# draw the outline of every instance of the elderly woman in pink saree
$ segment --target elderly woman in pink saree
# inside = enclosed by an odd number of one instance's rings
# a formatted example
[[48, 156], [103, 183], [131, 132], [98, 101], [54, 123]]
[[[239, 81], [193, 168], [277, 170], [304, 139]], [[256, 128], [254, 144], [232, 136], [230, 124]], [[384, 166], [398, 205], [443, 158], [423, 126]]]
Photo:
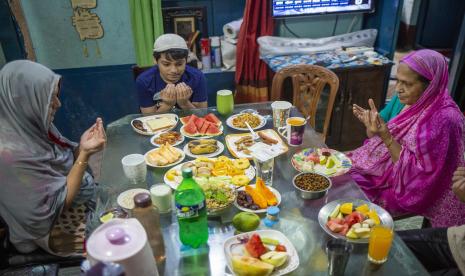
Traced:
[[369, 100], [370, 110], [366, 110], [354, 105], [354, 115], [367, 126], [367, 135], [372, 138], [366, 140], [363, 146], [349, 153], [353, 166], [350, 172], [353, 178], [369, 198], [372, 201], [384, 207], [394, 216], [405, 214], [414, 214], [426, 216], [434, 227], [448, 227], [465, 223], [465, 205], [458, 200], [451, 189], [452, 174], [458, 165], [463, 165], [464, 142], [463, 144], [464, 118], [459, 109], [448, 93], [447, 87], [448, 79], [448, 67], [445, 58], [440, 54], [431, 50], [420, 50], [405, 56], [400, 62], [397, 74], [398, 82], [396, 87], [400, 102], [405, 105], [398, 115], [386, 123], [381, 118], [372, 100]]

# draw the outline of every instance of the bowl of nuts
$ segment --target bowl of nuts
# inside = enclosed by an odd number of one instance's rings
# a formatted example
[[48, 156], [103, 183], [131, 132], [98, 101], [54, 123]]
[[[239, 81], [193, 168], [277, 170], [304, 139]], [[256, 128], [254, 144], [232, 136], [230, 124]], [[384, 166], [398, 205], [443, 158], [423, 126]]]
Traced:
[[326, 195], [329, 189], [331, 188], [332, 184], [331, 180], [325, 175], [313, 172], [309, 172], [307, 173], [301, 173], [295, 176], [293, 180], [293, 184], [296, 189], [296, 192], [304, 199], [317, 199], [322, 197]]

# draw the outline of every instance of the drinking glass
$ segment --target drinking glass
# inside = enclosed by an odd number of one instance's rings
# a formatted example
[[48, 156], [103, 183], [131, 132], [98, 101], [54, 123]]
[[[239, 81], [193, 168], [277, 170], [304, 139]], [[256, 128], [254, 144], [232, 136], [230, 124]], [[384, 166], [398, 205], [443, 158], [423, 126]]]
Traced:
[[287, 118], [289, 117], [291, 108], [292, 108], [292, 104], [288, 102], [284, 101], [276, 101], [271, 104], [273, 116], [273, 124], [274, 128], [278, 129], [279, 128], [285, 126]]
[[253, 159], [255, 164], [257, 177], [259, 177], [264, 181], [265, 185], [272, 186], [273, 172], [274, 162], [274, 158], [269, 159], [265, 161], [260, 160], [255, 157]]
[[122, 163], [124, 173], [127, 178], [134, 184], [145, 182], [146, 179], [147, 169], [144, 155], [138, 154], [131, 154], [124, 157], [123, 157], [121, 161]]
[[378, 264], [382, 264], [387, 261], [388, 256], [392, 243], [394, 234], [392, 229], [381, 225], [376, 225], [371, 231], [369, 240], [368, 255], [368, 260], [373, 263]]
[[326, 252], [328, 256], [328, 275], [333, 276], [343, 276], [347, 264], [351, 253], [353, 249], [353, 245], [346, 241], [341, 239], [332, 239], [327, 242], [326, 248]]
[[219, 113], [220, 114], [224, 116], [228, 115], [232, 113], [234, 109], [234, 103], [233, 94], [231, 90], [219, 90], [217, 93], [217, 109]]
[[172, 207], [172, 193], [171, 189], [168, 185], [164, 184], [154, 184], [150, 189], [151, 196], [153, 204], [154, 205], [158, 208], [159, 212], [159, 213], [163, 214], [171, 211]]

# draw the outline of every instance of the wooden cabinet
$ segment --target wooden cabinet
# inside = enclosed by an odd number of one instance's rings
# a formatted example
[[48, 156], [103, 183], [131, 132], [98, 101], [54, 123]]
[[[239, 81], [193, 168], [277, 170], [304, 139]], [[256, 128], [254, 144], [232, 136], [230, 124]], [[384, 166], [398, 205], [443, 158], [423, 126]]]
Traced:
[[354, 68], [337, 69], [333, 71], [338, 75], [340, 82], [338, 93], [334, 106], [331, 121], [329, 134], [326, 141], [329, 147], [342, 151], [351, 150], [361, 146], [366, 137], [366, 130], [362, 123], [353, 115], [352, 109], [352, 105], [356, 104], [366, 108], [368, 107], [368, 99], [372, 98], [378, 108], [384, 106], [391, 65], [389, 65]]

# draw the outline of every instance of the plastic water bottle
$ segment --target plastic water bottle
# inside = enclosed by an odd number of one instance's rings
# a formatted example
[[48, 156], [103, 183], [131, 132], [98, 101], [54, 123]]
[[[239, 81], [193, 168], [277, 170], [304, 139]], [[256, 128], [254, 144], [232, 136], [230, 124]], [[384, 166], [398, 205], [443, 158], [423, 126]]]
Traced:
[[182, 175], [183, 179], [181, 183], [178, 187], [175, 193], [175, 204], [179, 227], [179, 234], [182, 244], [193, 248], [197, 248], [207, 242], [208, 238], [207, 214], [205, 196], [203, 191], [199, 185], [195, 181], [192, 177], [193, 176], [191, 168], [184, 168], [182, 171]]

